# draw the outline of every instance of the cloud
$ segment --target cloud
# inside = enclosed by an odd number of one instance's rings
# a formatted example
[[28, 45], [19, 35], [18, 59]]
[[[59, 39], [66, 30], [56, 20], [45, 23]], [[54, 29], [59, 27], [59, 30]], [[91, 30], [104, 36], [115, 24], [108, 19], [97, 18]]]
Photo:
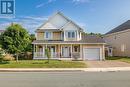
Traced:
[[72, 0], [72, 2], [76, 4], [83, 3], [89, 3], [91, 1], [89, 0]]
[[0, 29], [4, 29], [12, 23], [17, 23], [21, 25], [26, 29], [29, 31], [27, 32], [34, 33], [35, 30], [46, 20], [47, 20], [47, 17], [41, 16], [20, 16], [14, 19], [7, 19], [4, 21], [0, 21], [0, 26], [1, 28]]
[[81, 28], [86, 29], [87, 25], [84, 23], [80, 22], [76, 22], [76, 24], [78, 24]]
[[47, 0], [49, 1], [36, 5], [36, 8], [39, 8], [49, 4], [56, 1], [57, 0]]

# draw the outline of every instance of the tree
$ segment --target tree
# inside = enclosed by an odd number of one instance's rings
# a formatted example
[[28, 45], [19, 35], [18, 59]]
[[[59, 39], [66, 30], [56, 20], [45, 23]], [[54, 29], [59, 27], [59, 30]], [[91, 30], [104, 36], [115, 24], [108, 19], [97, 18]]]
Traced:
[[26, 46], [25, 52], [32, 52], [33, 51], [33, 47], [32, 44], [33, 40], [35, 40], [36, 39], [34, 34], [30, 34], [30, 42], [27, 47]]
[[25, 55], [20, 55], [24, 58], [27, 59], [31, 59], [32, 57], [33, 47], [32, 43], [36, 38], [35, 39], [35, 34], [30, 34], [30, 42], [23, 53]]
[[49, 48], [45, 48], [45, 54], [48, 59], [48, 62], [46, 63], [49, 63], [51, 56], [51, 54]]
[[92, 33], [85, 33], [83, 34], [90, 35], [95, 35], [101, 37], [105, 36], [104, 35], [100, 33], [96, 33], [90, 32]]
[[35, 40], [36, 39], [35, 34], [30, 34], [30, 37], [31, 41]]
[[0, 63], [2, 63], [4, 59], [4, 53], [5, 53], [3, 49], [0, 49]]
[[7, 27], [6, 31], [0, 36], [0, 42], [2, 46], [3, 49], [7, 51], [6, 52], [10, 53], [11, 54], [15, 54], [16, 55], [16, 59], [18, 62], [18, 57], [20, 53], [25, 51], [26, 48], [30, 42], [30, 37], [27, 31], [26, 32], [26, 28], [25, 30], [21, 25], [17, 24], [12, 24], [8, 27]]

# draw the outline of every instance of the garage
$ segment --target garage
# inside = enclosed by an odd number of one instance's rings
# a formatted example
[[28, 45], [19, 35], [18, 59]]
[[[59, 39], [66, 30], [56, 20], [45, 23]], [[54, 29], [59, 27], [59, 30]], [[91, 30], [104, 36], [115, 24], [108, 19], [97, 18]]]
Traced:
[[84, 48], [84, 52], [83, 56], [84, 54], [84, 59], [87, 60], [99, 60], [100, 58], [100, 48]]

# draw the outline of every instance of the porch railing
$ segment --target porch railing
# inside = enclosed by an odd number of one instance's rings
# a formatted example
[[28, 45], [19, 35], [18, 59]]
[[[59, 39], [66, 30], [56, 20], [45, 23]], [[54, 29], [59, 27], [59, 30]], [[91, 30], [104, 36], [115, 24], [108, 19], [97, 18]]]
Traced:
[[72, 55], [72, 59], [73, 57], [76, 61], [79, 57], [80, 59], [80, 52], [73, 52]]
[[[37, 58], [47, 58], [45, 54], [41, 52], [34, 52], [34, 57]], [[51, 58], [59, 58], [63, 56], [59, 54], [61, 53], [56, 52], [52, 52], [54, 53], [51, 53]], [[72, 58], [76, 59], [80, 58], [80, 52], [75, 52], [77, 53], [73, 52], [72, 54]], [[71, 56], [70, 57], [71, 59]]]
[[[47, 58], [45, 54], [41, 52], [34, 52], [34, 57], [41, 58]], [[59, 58], [60, 57], [60, 53], [56, 52], [52, 52], [54, 53], [51, 53], [51, 58]]]

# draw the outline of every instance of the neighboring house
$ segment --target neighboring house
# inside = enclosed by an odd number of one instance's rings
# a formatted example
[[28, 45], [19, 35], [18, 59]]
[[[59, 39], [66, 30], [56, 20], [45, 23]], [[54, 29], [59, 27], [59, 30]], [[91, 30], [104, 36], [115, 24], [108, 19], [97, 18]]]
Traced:
[[92, 35], [88, 35], [84, 34], [83, 29], [75, 23], [63, 15], [62, 13], [58, 12], [51, 17], [41, 26], [36, 30], [36, 39], [32, 44], [34, 45], [34, 49], [33, 54], [34, 52], [33, 59], [47, 59], [45, 53], [45, 48], [48, 48], [51, 52], [51, 59], [68, 60], [103, 60], [105, 59], [104, 54], [104, 47], [105, 43], [103, 39], [100, 37]]
[[[111, 46], [111, 47], [113, 50], [113, 56], [126, 56], [130, 57], [130, 20], [128, 20], [128, 21], [124, 23], [112, 30], [105, 34], [104, 38], [107, 44], [107, 45]], [[111, 49], [110, 51], [112, 51]]]

